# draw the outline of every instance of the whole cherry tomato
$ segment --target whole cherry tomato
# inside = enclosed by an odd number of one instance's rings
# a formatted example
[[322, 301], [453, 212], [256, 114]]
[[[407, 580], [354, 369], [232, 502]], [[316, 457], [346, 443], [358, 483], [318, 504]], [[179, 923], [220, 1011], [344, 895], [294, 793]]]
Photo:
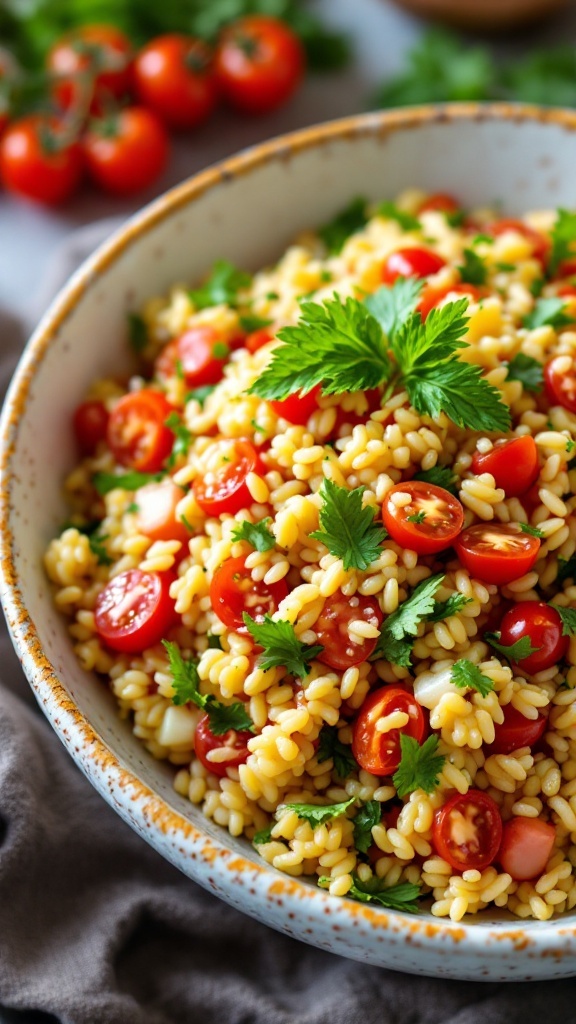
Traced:
[[504, 824], [501, 844], [498, 859], [504, 871], [511, 875], [513, 879], [520, 881], [532, 879], [543, 873], [554, 846], [556, 835], [554, 825], [539, 819], [522, 817], [518, 816], [513, 818]]
[[169, 588], [175, 577], [172, 573], [144, 572], [138, 569], [132, 569], [121, 573], [111, 579], [98, 595], [95, 610], [95, 623], [97, 632], [106, 644], [114, 650], [130, 653], [139, 653], [163, 639], [176, 620], [175, 605], [169, 594]]
[[172, 449], [174, 441], [174, 433], [164, 424], [172, 410], [170, 405], [162, 393], [151, 388], [125, 394], [116, 404], [109, 417], [107, 432], [107, 440], [116, 460], [122, 465], [140, 472], [158, 472]]
[[263, 621], [265, 614], [274, 614], [280, 603], [288, 594], [287, 583], [283, 580], [270, 584], [252, 580], [251, 570], [246, 568], [246, 557], [229, 558], [222, 563], [214, 573], [210, 586], [210, 599], [213, 609], [223, 623], [231, 629], [246, 631], [243, 618], [244, 611], [258, 622]]
[[65, 201], [75, 192], [82, 178], [83, 168], [82, 150], [78, 144], [70, 141], [64, 128], [55, 118], [37, 114], [33, 114], [11, 123], [6, 129], [0, 140], [0, 179], [7, 191], [41, 203], [56, 205]]
[[179, 337], [168, 343], [157, 358], [155, 364], [155, 374], [159, 380], [164, 381], [180, 372], [183, 376], [188, 387], [192, 388], [219, 383], [222, 378], [224, 369], [230, 353], [229, 346], [222, 342], [217, 331], [211, 325], [199, 325], [189, 329]]
[[456, 793], [435, 813], [432, 832], [432, 842], [436, 852], [456, 870], [461, 871], [475, 869], [480, 871], [492, 864], [498, 853], [502, 836], [502, 821], [498, 806], [490, 796], [479, 790], [471, 789], [465, 794]]
[[97, 24], [87, 24], [76, 28], [55, 43], [47, 54], [46, 65], [48, 70], [55, 79], [53, 94], [56, 101], [62, 109], [66, 110], [75, 104], [96, 115], [105, 110], [110, 101], [119, 100], [130, 92], [132, 47], [128, 38], [118, 29], [111, 25]]
[[[227, 768], [235, 768], [246, 762], [249, 752], [246, 744], [254, 735], [249, 731], [240, 731], [230, 730], [222, 735], [214, 735], [210, 728], [209, 716], [205, 714], [199, 719], [195, 733], [194, 746], [195, 754], [207, 771], [219, 777], [227, 777]], [[227, 748], [227, 755], [225, 760], [210, 760], [209, 754], [218, 748], [220, 756], [223, 748]]]
[[247, 476], [252, 472], [262, 472], [263, 468], [257, 451], [250, 441], [239, 439], [217, 442], [221, 460], [220, 467], [193, 481], [193, 488], [197, 503], [206, 515], [217, 516], [223, 513], [233, 514], [254, 503], [246, 482]]
[[451, 285], [435, 286], [431, 284], [426, 285], [423, 290], [419, 301], [416, 308], [420, 313], [424, 322], [432, 309], [437, 307], [445, 300], [455, 301], [462, 296], [468, 298], [470, 303], [477, 303], [480, 299], [480, 292], [475, 286], [467, 283], [458, 283]]
[[435, 211], [447, 214], [454, 214], [460, 212], [461, 206], [453, 196], [445, 193], [436, 193], [430, 195], [420, 206], [418, 211], [419, 213]]
[[504, 707], [504, 722], [500, 724], [495, 723], [495, 740], [487, 748], [491, 754], [508, 754], [524, 746], [533, 747], [540, 739], [547, 729], [547, 718], [539, 713], [536, 719], [528, 719], [510, 704]]
[[134, 77], [136, 92], [141, 103], [152, 110], [169, 126], [176, 129], [189, 129], [205, 121], [215, 108], [217, 100], [217, 86], [212, 64], [212, 53], [206, 44], [200, 40], [183, 34], [172, 33], [152, 39], [138, 54], [134, 63]]
[[[429, 554], [438, 552], [450, 546], [461, 531], [464, 519], [464, 510], [460, 502], [448, 491], [441, 487], [421, 481], [410, 481], [393, 486], [385, 496], [382, 507], [383, 522], [391, 537], [400, 545], [421, 554]], [[403, 495], [408, 495], [410, 500], [401, 505]]]
[[[400, 733], [406, 734], [421, 743], [426, 734], [426, 721], [422, 709], [412, 694], [400, 686], [389, 685], [373, 691], [363, 703], [353, 725], [352, 751], [357, 762], [363, 769], [373, 775], [386, 776], [395, 772], [401, 760]], [[376, 725], [379, 720], [396, 711], [405, 712], [408, 716], [408, 722], [401, 729], [393, 729], [386, 733], [377, 732]]]
[[244, 113], [259, 114], [269, 112], [286, 102], [296, 90], [303, 76], [305, 62], [304, 51], [300, 40], [285, 23], [275, 18], [261, 15], [251, 15], [238, 20], [223, 31], [216, 50], [215, 67], [220, 93], [229, 104]]
[[531, 434], [509, 439], [496, 440], [491, 450], [484, 453], [475, 452], [472, 462], [472, 470], [475, 474], [490, 473], [494, 478], [496, 486], [504, 490], [506, 497], [517, 497], [524, 494], [537, 479], [539, 472], [538, 448]]
[[101, 441], [106, 440], [109, 415], [103, 402], [96, 400], [88, 400], [81, 403], [76, 409], [73, 416], [73, 428], [81, 453], [87, 455], [93, 455]]
[[509, 583], [530, 571], [537, 559], [541, 541], [536, 537], [522, 532], [516, 524], [503, 524], [479, 523], [464, 530], [455, 541], [454, 544], [459, 560], [471, 575], [487, 583], [501, 585]]
[[504, 615], [501, 625], [500, 643], [508, 647], [527, 635], [530, 640], [530, 645], [536, 649], [534, 653], [516, 662], [524, 671], [533, 674], [549, 668], [565, 657], [569, 644], [569, 635], [564, 636], [562, 620], [555, 608], [541, 601], [524, 601], [516, 604]]
[[533, 257], [538, 260], [543, 264], [546, 262], [550, 248], [550, 242], [548, 238], [519, 220], [509, 218], [496, 221], [488, 225], [485, 229], [485, 233], [493, 235], [497, 237], [509, 232], [515, 232], [523, 236], [531, 245]]
[[381, 272], [381, 278], [384, 283], [391, 284], [399, 277], [410, 277], [423, 278], [435, 274], [447, 264], [442, 257], [428, 249], [421, 247], [410, 247], [400, 249], [390, 253], [384, 262]]
[[337, 591], [327, 598], [321, 613], [314, 626], [318, 642], [325, 648], [317, 659], [337, 670], [343, 671], [368, 659], [376, 646], [377, 638], [364, 639], [360, 642], [351, 640], [348, 631], [349, 624], [356, 619], [379, 629], [384, 618], [376, 598], [357, 595], [346, 597], [341, 591]]
[[293, 424], [301, 425], [305, 425], [310, 417], [318, 408], [318, 399], [321, 394], [321, 389], [318, 384], [312, 390], [305, 394], [298, 392], [290, 396], [283, 400], [271, 400], [270, 404], [276, 414]]
[[182, 519], [177, 516], [177, 505], [185, 496], [185, 491], [168, 476], [165, 480], [149, 483], [140, 488], [135, 492], [134, 501], [137, 507], [136, 518], [136, 524], [138, 531], [154, 540], [178, 540], [185, 544], [191, 535]]
[[544, 379], [547, 398], [552, 405], [560, 405], [571, 412], [576, 413], [576, 358], [572, 358], [569, 366], [565, 369], [566, 356], [557, 356], [548, 361], [544, 367]]
[[149, 187], [164, 170], [168, 158], [169, 144], [167, 133], [161, 121], [152, 111], [142, 107], [133, 106], [124, 108], [107, 118], [93, 121], [84, 137], [82, 145], [88, 171], [95, 182], [105, 190], [120, 195], [128, 195]]

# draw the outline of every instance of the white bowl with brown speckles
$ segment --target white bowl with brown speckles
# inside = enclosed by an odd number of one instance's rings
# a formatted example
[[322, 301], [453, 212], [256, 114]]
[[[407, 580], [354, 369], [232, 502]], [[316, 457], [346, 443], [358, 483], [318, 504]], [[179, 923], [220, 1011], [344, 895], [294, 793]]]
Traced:
[[175, 280], [198, 281], [215, 260], [224, 257], [246, 268], [256, 268], [279, 256], [297, 231], [324, 222], [359, 193], [373, 199], [392, 197], [408, 186], [458, 194], [468, 206], [500, 201], [511, 216], [533, 207], [576, 206], [576, 114], [522, 107], [464, 105], [372, 114], [301, 131], [250, 150], [196, 176], [147, 207], [92, 256], [63, 289], [29, 343], [11, 387], [2, 420], [1, 560], [4, 577], [4, 607], [14, 641], [35, 695], [64, 745], [100, 793], [139, 834], [186, 874], [239, 909], [288, 934], [335, 953], [403, 971], [449, 977], [498, 980], [549, 978], [576, 975], [576, 914], [545, 923], [485, 915], [457, 924], [433, 918], [427, 910], [413, 917], [329, 896], [311, 883], [293, 879], [267, 866], [247, 842], [234, 840], [172, 789], [172, 769], [150, 757], [117, 714], [114, 700], [99, 680], [80, 671], [63, 621], [53, 605], [42, 567], [42, 553], [65, 516], [61, 481], [77, 459], [70, 426], [71, 413], [95, 377], [127, 371], [131, 359], [124, 341], [126, 314], [153, 295], [164, 293]]

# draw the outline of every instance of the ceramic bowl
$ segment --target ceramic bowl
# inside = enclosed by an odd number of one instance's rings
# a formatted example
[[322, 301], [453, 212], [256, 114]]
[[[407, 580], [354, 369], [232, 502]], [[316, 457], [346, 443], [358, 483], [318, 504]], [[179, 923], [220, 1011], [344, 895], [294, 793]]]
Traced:
[[486, 915], [457, 924], [423, 913], [412, 917], [329, 896], [313, 884], [288, 877], [265, 864], [247, 841], [235, 840], [172, 790], [172, 768], [151, 758], [117, 714], [114, 701], [100, 680], [79, 670], [61, 615], [54, 608], [42, 567], [42, 553], [66, 515], [60, 485], [77, 458], [70, 428], [71, 413], [95, 377], [129, 369], [129, 356], [124, 347], [126, 314], [151, 296], [165, 292], [174, 281], [198, 281], [217, 258], [225, 257], [246, 268], [256, 268], [278, 257], [299, 230], [322, 223], [358, 194], [373, 199], [392, 197], [408, 185], [457, 194], [467, 206], [498, 201], [512, 217], [527, 209], [575, 205], [576, 114], [524, 107], [460, 105], [371, 114], [308, 129], [260, 145], [199, 174], [144, 209], [93, 255], [66, 285], [31, 340], [14, 379], [4, 411], [2, 426], [1, 558], [4, 577], [4, 605], [11, 633], [36, 697], [66, 748], [99, 792], [138, 833], [190, 877], [237, 908], [279, 930], [334, 953], [409, 972], [451, 977], [498, 980], [547, 978], [575, 975], [576, 913], [547, 923]]

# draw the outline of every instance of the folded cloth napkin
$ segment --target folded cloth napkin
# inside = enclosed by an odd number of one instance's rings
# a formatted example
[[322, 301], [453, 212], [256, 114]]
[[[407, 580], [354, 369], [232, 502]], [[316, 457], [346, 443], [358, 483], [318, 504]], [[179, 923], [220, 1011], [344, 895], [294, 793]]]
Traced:
[[[5, 629], [0, 638], [0, 1024], [299, 1024], [511, 1024], [514, 1020], [526, 1024], [568, 1024], [576, 1019], [574, 982], [568, 981], [510, 986], [411, 977], [339, 958], [284, 937], [216, 900], [166, 862], [115, 815], [79, 772], [36, 707]], [[111, 229], [109, 221], [77, 232], [52, 262], [51, 277], [42, 293], [43, 303], [85, 254]], [[0, 386], [8, 382], [27, 328], [0, 313]]]

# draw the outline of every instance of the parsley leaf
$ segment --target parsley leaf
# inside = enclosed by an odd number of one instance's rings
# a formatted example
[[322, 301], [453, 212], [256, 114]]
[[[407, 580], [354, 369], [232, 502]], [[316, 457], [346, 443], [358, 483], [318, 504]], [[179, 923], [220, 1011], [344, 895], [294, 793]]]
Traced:
[[362, 229], [367, 222], [366, 208], [367, 202], [363, 197], [357, 197], [350, 202], [347, 207], [338, 214], [329, 222], [317, 229], [317, 233], [324, 243], [330, 255], [339, 254], [347, 239], [356, 232]]
[[263, 845], [272, 841], [271, 830], [272, 832], [272, 827], [270, 826], [266, 828], [257, 832], [252, 839], [252, 843], [256, 846]]
[[147, 345], [148, 339], [147, 328], [145, 322], [141, 316], [135, 313], [130, 313], [127, 315], [128, 323], [128, 328], [129, 342], [131, 347], [136, 354], [141, 354]]
[[362, 853], [366, 853], [372, 844], [372, 828], [380, 823], [382, 815], [381, 804], [378, 800], [370, 800], [361, 806], [354, 820], [354, 830], [353, 832], [354, 844], [357, 850]]
[[246, 541], [256, 550], [260, 552], [265, 552], [270, 550], [276, 545], [276, 541], [267, 524], [272, 521], [270, 517], [269, 516], [257, 523], [252, 523], [247, 520], [244, 520], [236, 525], [232, 532], [232, 536], [235, 541]]
[[174, 411], [165, 419], [165, 425], [174, 433], [174, 440], [172, 450], [168, 460], [168, 466], [172, 467], [181, 455], [185, 456], [188, 452], [193, 439], [193, 435], [189, 428], [184, 424], [178, 413]]
[[309, 662], [325, 649], [321, 645], [309, 646], [298, 640], [293, 626], [290, 622], [283, 620], [274, 621], [269, 614], [265, 614], [263, 622], [257, 622], [244, 612], [243, 619], [245, 624], [257, 645], [263, 648], [263, 652], [258, 656], [258, 665], [264, 671], [274, 667], [285, 667], [288, 673], [301, 678], [308, 674], [310, 670]]
[[[416, 900], [421, 896], [421, 888], [418, 884], [403, 882], [387, 887], [384, 880], [374, 875], [366, 881], [361, 881], [357, 875], [353, 875], [353, 884], [346, 895], [363, 903], [375, 902], [388, 910], [411, 913], [417, 913], [419, 909]], [[324, 881], [320, 877], [319, 882]]]
[[142, 473], [135, 471], [131, 471], [123, 474], [116, 474], [105, 472], [97, 472], [94, 476], [92, 482], [99, 495], [104, 496], [114, 489], [119, 488], [129, 491], [135, 491], [149, 483], [154, 482], [158, 482], [163, 479], [165, 474], [161, 473], [156, 474]]
[[414, 311], [422, 289], [422, 281], [415, 278], [408, 278], [400, 277], [390, 286], [382, 286], [364, 299], [364, 304], [372, 315], [378, 320], [390, 344], [398, 331]]
[[247, 335], [261, 329], [267, 327], [274, 322], [270, 319], [261, 317], [255, 314], [247, 314], [239, 316], [239, 322], [242, 329]]
[[354, 803], [356, 797], [352, 796], [347, 800], [342, 802], [329, 805], [303, 804], [283, 804], [277, 809], [289, 809], [295, 811], [298, 817], [309, 822], [313, 826], [321, 825], [328, 821], [341, 816], [345, 814], [346, 810]]
[[427, 617], [428, 621], [433, 622], [443, 621], [456, 613], [473, 600], [459, 593], [452, 593], [446, 601], [435, 601], [432, 612]]
[[383, 658], [394, 664], [406, 667], [410, 666], [410, 657], [414, 639], [417, 633], [420, 622], [434, 610], [434, 594], [445, 578], [441, 573], [421, 582], [412, 593], [385, 621], [371, 660]]
[[379, 204], [376, 212], [379, 216], [396, 221], [404, 231], [421, 230], [421, 224], [418, 218], [406, 212], [399, 209], [393, 202], [386, 201]]
[[454, 663], [451, 673], [451, 681], [457, 688], [470, 688], [478, 692], [482, 697], [486, 697], [494, 688], [494, 683], [492, 679], [481, 672], [477, 665], [476, 665], [464, 658]]
[[98, 528], [92, 532], [88, 534], [88, 541], [90, 549], [97, 559], [98, 564], [106, 566], [113, 564], [113, 558], [109, 555], [104, 542], [108, 539], [108, 535], [99, 533]]
[[362, 496], [366, 488], [362, 486], [349, 490], [325, 478], [319, 490], [323, 503], [319, 513], [320, 530], [312, 532], [310, 536], [324, 544], [332, 555], [342, 559], [344, 569], [356, 568], [365, 571], [370, 564], [378, 558], [381, 552], [381, 546], [387, 535], [386, 530], [375, 522], [376, 509], [372, 506], [362, 507]]
[[223, 650], [220, 636], [208, 633], [207, 636], [208, 645], [208, 649], [212, 649]]
[[562, 583], [571, 578], [576, 582], [576, 552], [569, 559], [565, 559], [560, 555], [558, 559], [558, 565], [557, 582]]
[[454, 473], [451, 467], [435, 466], [428, 470], [419, 472], [414, 475], [414, 479], [420, 481], [427, 482], [443, 488], [454, 495], [457, 495], [456, 478]]
[[184, 400], [185, 404], [192, 400], [197, 400], [202, 408], [209, 395], [214, 391], [216, 385], [204, 385], [189, 391], [185, 396]]
[[543, 369], [542, 364], [532, 357], [519, 352], [508, 364], [507, 373], [507, 379], [520, 381], [526, 391], [537, 393], [542, 389], [543, 383]]
[[475, 285], [481, 285], [485, 284], [488, 274], [488, 270], [486, 260], [480, 256], [472, 249], [466, 247], [463, 251], [464, 263], [457, 267], [462, 281], [468, 283]]
[[565, 313], [567, 306], [565, 301], [561, 297], [539, 298], [532, 311], [523, 318], [523, 326], [529, 329], [536, 329], [540, 327], [548, 325], [556, 329], [574, 322], [574, 318]]
[[351, 747], [344, 744], [338, 739], [338, 726], [323, 725], [319, 735], [319, 744], [317, 752], [317, 763], [322, 763], [332, 758], [334, 765], [334, 769], [339, 778], [344, 779], [353, 772], [358, 771], [358, 765], [351, 751]]
[[251, 286], [251, 275], [240, 270], [231, 263], [225, 260], [218, 260], [214, 265], [210, 277], [200, 288], [189, 291], [190, 298], [198, 310], [217, 305], [224, 304], [235, 307], [239, 304], [238, 292]]
[[177, 706], [192, 702], [209, 716], [210, 731], [216, 736], [223, 735], [230, 730], [243, 731], [254, 731], [253, 723], [247, 713], [244, 702], [236, 702], [229, 705], [222, 704], [211, 695], [202, 695], [199, 691], [200, 680], [196, 662], [184, 660], [176, 644], [162, 639], [163, 646], [167, 652], [174, 693], [171, 701]]
[[551, 231], [551, 236], [552, 247], [548, 264], [549, 274], [553, 276], [558, 269], [560, 263], [574, 255], [576, 242], [576, 212], [572, 212], [559, 208], [556, 221]]
[[504, 645], [500, 644], [500, 634], [488, 632], [484, 634], [484, 638], [496, 652], [509, 661], [516, 663], [528, 657], [540, 649], [539, 647], [533, 647], [529, 635], [524, 636], [511, 645]]
[[403, 797], [419, 788], [428, 793], [432, 793], [437, 787], [439, 783], [439, 775], [445, 763], [445, 756], [437, 754], [439, 739], [436, 734], [432, 734], [420, 745], [417, 740], [410, 736], [400, 732], [401, 761], [393, 777], [393, 782], [396, 788], [398, 796]]
[[426, 511], [422, 510], [407, 517], [407, 521], [417, 524], [420, 524], [425, 521], [426, 517]]
[[545, 535], [540, 528], [531, 526], [531, 525], [526, 523], [520, 522], [519, 524], [521, 532], [525, 533], [538, 538], [543, 539]]
[[562, 636], [576, 636], [576, 609], [553, 604], [550, 605], [558, 612], [562, 621]]
[[408, 54], [405, 64], [406, 70], [385, 82], [375, 97], [376, 106], [391, 107], [435, 102], [489, 99], [493, 96], [495, 69], [488, 51], [482, 47], [463, 47], [460, 38], [438, 29], [432, 29], [425, 33], [419, 42]]

